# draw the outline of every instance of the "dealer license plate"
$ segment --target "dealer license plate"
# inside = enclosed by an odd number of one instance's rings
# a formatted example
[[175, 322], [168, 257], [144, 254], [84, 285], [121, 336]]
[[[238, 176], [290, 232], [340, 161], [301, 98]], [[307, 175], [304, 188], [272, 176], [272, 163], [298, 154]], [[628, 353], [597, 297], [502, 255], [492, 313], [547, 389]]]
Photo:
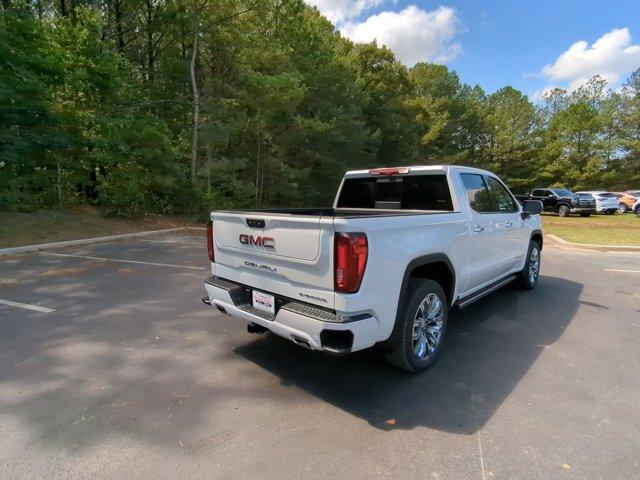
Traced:
[[252, 303], [255, 308], [271, 313], [273, 316], [275, 313], [275, 297], [272, 295], [270, 295], [256, 290], [252, 290]]

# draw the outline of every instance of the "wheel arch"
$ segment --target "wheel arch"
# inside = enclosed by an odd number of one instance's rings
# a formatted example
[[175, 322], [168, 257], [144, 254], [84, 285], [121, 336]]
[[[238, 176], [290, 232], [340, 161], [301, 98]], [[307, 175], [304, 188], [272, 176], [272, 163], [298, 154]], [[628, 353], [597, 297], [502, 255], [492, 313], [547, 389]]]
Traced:
[[439, 283], [447, 296], [447, 302], [450, 308], [453, 303], [453, 295], [455, 294], [456, 278], [454, 267], [447, 255], [443, 253], [435, 253], [418, 257], [410, 261], [405, 270], [403, 277], [396, 310], [393, 329], [391, 335], [383, 343], [390, 345], [398, 333], [399, 320], [402, 315], [407, 292], [411, 280], [416, 278], [423, 279], [430, 279]]
[[530, 241], [531, 240], [536, 241], [540, 246], [541, 251], [543, 247], [543, 235], [542, 230], [538, 229], [534, 229], [531, 233]]

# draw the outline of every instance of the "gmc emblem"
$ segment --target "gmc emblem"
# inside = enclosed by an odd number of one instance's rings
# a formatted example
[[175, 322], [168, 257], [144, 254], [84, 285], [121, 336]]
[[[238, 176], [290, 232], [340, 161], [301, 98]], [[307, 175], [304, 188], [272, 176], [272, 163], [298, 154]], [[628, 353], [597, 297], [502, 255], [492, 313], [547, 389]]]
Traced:
[[244, 245], [253, 245], [259, 247], [274, 249], [275, 247], [275, 239], [272, 237], [266, 237], [260, 236], [254, 237], [253, 235], [243, 234], [239, 234], [239, 242]]

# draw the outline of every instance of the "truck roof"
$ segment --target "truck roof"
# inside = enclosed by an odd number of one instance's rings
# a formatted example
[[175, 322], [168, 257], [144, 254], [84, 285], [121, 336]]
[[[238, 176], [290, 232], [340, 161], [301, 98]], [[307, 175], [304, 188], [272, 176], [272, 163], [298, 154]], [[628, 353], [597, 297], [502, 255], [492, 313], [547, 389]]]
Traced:
[[367, 176], [371, 174], [372, 171], [389, 170], [399, 170], [398, 174], [403, 174], [420, 172], [439, 171], [447, 173], [452, 169], [457, 168], [464, 169], [468, 171], [475, 171], [479, 173], [490, 173], [490, 172], [477, 168], [460, 165], [423, 165], [388, 167], [378, 167], [370, 169], [354, 170], [347, 171], [344, 176], [349, 177]]

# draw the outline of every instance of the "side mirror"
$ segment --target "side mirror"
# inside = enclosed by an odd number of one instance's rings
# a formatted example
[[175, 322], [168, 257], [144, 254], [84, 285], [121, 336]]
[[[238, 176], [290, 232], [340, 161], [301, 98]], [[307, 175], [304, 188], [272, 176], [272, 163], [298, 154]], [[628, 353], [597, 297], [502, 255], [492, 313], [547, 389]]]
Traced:
[[548, 195], [549, 198], [553, 198], [556, 196], [552, 193], [551, 193], [549, 194]]
[[530, 214], [535, 215], [540, 214], [543, 210], [543, 205], [541, 201], [535, 200], [525, 200], [523, 206], [523, 212], [526, 212]]

